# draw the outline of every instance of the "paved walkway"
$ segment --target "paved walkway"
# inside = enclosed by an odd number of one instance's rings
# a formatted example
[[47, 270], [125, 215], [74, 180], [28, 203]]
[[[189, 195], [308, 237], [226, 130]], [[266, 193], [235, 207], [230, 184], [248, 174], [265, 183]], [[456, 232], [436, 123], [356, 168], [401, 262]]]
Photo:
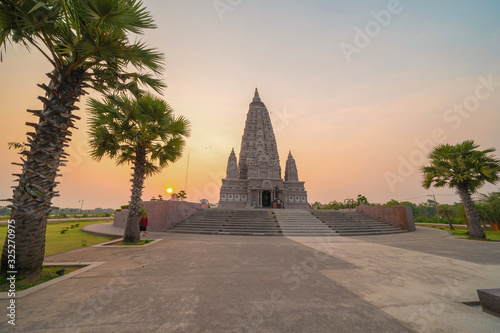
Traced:
[[[147, 247], [87, 247], [47, 257], [47, 262], [74, 261], [105, 263], [74, 277], [26, 296], [17, 300], [17, 317], [15, 330], [8, 325], [5, 315], [1, 315], [0, 332], [274, 332], [500, 332], [500, 319], [461, 302], [477, 301], [476, 289], [500, 287], [499, 243], [463, 241], [453, 238], [446, 232], [435, 229], [419, 228], [413, 233], [380, 236], [350, 237], [247, 237], [148, 233], [151, 237], [164, 239]], [[106, 224], [95, 225], [100, 233], [117, 234], [123, 231]], [[5, 310], [9, 300], [0, 300], [0, 308]]]

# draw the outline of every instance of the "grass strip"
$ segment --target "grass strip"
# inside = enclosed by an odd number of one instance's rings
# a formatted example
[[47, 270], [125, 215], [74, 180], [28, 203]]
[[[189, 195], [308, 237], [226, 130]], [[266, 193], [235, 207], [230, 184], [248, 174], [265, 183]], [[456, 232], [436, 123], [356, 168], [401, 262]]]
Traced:
[[120, 241], [115, 242], [117, 243], [106, 244], [109, 245], [119, 245], [130, 246], [143, 245], [148, 244], [154, 241], [155, 240], [141, 240], [137, 243], [127, 243]]
[[[81, 230], [83, 226], [99, 223], [103, 223], [107, 221], [89, 221], [85, 222], [73, 221], [68, 222], [64, 222], [48, 224], [46, 233], [45, 256], [61, 252], [78, 248], [84, 246], [88, 246], [104, 242], [114, 238], [97, 236], [86, 233]], [[7, 231], [7, 226], [5, 225], [0, 226], [0, 246], [3, 246]], [[63, 228], [67, 228], [65, 232], [61, 233]]]
[[449, 227], [437, 226], [424, 226], [427, 227], [434, 228], [448, 231], [452, 233], [454, 235], [466, 239], [484, 241], [500, 241], [500, 232], [492, 231], [485, 231], [486, 237], [486, 239], [478, 239], [470, 237], [468, 233], [468, 229], [464, 228], [456, 228], [452, 231]]
[[[86, 267], [81, 265], [77, 266], [70, 265], [72, 266], [42, 266], [41, 270], [33, 274], [25, 276], [16, 276], [15, 287], [15, 291], [21, 291], [35, 286], [51, 280], [60, 276], [56, 272], [64, 268], [64, 275], [66, 275], [81, 268]], [[0, 276], [0, 292], [8, 292], [10, 288], [10, 282], [6, 276]]]

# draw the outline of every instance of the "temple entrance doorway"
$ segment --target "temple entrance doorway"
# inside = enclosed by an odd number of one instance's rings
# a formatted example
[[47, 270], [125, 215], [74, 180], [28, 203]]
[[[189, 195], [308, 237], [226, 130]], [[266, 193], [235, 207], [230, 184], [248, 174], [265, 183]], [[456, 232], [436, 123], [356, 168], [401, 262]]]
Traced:
[[262, 206], [265, 207], [271, 207], [271, 192], [269, 191], [263, 191], [262, 194]]

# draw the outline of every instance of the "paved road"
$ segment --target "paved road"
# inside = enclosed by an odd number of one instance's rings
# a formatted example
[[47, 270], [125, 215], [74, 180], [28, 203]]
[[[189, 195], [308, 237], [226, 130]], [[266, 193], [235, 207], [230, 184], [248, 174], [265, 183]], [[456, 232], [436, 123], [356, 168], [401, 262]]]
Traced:
[[[500, 332], [500, 320], [460, 303], [465, 297], [469, 301], [476, 288], [498, 280], [500, 265], [474, 264], [439, 254], [439, 246], [435, 245], [436, 254], [404, 248], [401, 243], [439, 244], [445, 240], [465, 251], [475, 251], [476, 242], [465, 242], [453, 239], [440, 229], [399, 235], [360, 237], [305, 238], [214, 236], [171, 234], [148, 234], [162, 240], [149, 246], [120, 248], [88, 247], [50, 256], [46, 260], [52, 262], [67, 261], [106, 262], [96, 268], [17, 300], [17, 323], [15, 331], [3, 320], [0, 324], [0, 332], [274, 332], [440, 332], [447, 331], [464, 332], [478, 327], [461, 326], [460, 315], [467, 313], [467, 321], [480, 322], [480, 332]], [[435, 286], [447, 278], [456, 278], [456, 274], [461, 274], [460, 283], [469, 288], [450, 300], [442, 300]], [[437, 319], [449, 318], [443, 321], [422, 316], [419, 312], [440, 312]], [[482, 258], [496, 255], [495, 251], [479, 254]], [[0, 308], [6, 309], [8, 300], [0, 300]], [[104, 232], [115, 230], [103, 224]]]
[[475, 263], [487, 265], [500, 265], [500, 242], [490, 241], [472, 241], [452, 236], [448, 232], [440, 231], [435, 229], [422, 227], [417, 227], [417, 232], [404, 234], [399, 237], [392, 237], [382, 236], [366, 238], [362, 237], [356, 237], [356, 239], [403, 249], [416, 251], [429, 254]]

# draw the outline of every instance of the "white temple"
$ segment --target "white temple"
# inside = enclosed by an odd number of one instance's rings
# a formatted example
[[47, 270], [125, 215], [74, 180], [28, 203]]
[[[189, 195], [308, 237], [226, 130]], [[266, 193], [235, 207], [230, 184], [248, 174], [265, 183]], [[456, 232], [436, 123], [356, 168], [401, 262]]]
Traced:
[[284, 181], [281, 177], [281, 169], [275, 136], [268, 110], [260, 98], [256, 88], [253, 100], [250, 104], [242, 140], [238, 163], [234, 149], [230, 153], [227, 166], [226, 178], [222, 180], [219, 205], [220, 208], [274, 208], [282, 206], [284, 208], [310, 208], [307, 199], [307, 193], [304, 187], [304, 182], [299, 180], [295, 161], [290, 151], [286, 163]]

